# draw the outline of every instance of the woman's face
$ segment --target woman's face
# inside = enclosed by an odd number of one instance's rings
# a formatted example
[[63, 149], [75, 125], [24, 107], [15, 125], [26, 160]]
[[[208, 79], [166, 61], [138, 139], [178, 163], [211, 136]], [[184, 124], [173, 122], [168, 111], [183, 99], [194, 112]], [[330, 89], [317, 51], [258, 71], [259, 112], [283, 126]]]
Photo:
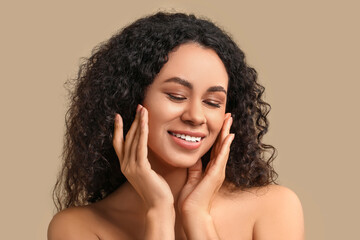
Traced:
[[174, 167], [180, 167], [187, 168], [195, 164], [211, 147], [221, 129], [225, 116], [226, 102], [227, 98], [228, 76], [224, 65], [214, 50], [203, 47], [195, 43], [187, 43], [180, 46], [170, 53], [168, 61], [161, 70], [147, 90], [143, 105], [148, 110], [149, 116], [149, 134], [148, 138], [149, 156], [149, 161], [159, 160]]

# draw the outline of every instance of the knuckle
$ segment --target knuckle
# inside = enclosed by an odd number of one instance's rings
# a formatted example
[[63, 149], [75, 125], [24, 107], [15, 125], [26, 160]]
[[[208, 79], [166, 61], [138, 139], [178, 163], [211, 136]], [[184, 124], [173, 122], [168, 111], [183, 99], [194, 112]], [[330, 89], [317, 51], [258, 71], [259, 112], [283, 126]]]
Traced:
[[148, 165], [147, 164], [146, 162], [140, 161], [138, 164], [138, 171], [141, 172], [146, 172], [147, 170]]
[[134, 171], [133, 170], [132, 168], [127, 165], [126, 167], [125, 165], [122, 169], [123, 174], [128, 177], [128, 176], [132, 176]]
[[132, 176], [134, 175], [134, 170], [132, 168], [128, 168], [126, 172], [127, 175]]
[[124, 174], [127, 172], [126, 169], [126, 167], [122, 165], [120, 167], [121, 172]]
[[225, 175], [224, 171], [220, 170], [222, 169], [216, 168], [214, 169], [212, 170], [214, 171], [210, 171], [209, 174], [212, 180], [216, 182], [220, 180], [220, 181], [224, 179]]
[[214, 168], [213, 170], [208, 172], [208, 174], [210, 178], [211, 181], [213, 181], [217, 179], [218, 177], [218, 173]]

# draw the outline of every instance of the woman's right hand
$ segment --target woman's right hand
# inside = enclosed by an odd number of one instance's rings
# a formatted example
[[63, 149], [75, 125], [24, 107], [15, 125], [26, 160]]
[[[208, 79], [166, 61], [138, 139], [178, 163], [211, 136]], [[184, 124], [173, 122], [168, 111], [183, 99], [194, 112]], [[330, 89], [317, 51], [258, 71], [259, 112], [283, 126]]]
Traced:
[[148, 114], [146, 109], [142, 106], [138, 105], [135, 118], [128, 132], [124, 142], [123, 133], [123, 122], [120, 115], [116, 113], [113, 140], [113, 145], [120, 162], [121, 171], [143, 200], [148, 210], [155, 209], [160, 209], [166, 207], [173, 208], [174, 199], [170, 188], [164, 178], [152, 170], [147, 156], [148, 152], [147, 140], [148, 142]]

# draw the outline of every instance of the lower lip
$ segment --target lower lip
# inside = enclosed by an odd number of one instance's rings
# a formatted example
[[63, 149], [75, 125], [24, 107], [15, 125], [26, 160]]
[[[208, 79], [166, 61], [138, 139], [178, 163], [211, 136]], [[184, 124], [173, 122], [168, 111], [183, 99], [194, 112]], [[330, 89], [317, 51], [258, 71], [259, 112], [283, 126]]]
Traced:
[[179, 138], [169, 133], [170, 137], [172, 137], [172, 138], [176, 144], [177, 143], [180, 147], [190, 150], [193, 150], [199, 148], [201, 144], [202, 140], [201, 140], [198, 142], [189, 142], [185, 140]]

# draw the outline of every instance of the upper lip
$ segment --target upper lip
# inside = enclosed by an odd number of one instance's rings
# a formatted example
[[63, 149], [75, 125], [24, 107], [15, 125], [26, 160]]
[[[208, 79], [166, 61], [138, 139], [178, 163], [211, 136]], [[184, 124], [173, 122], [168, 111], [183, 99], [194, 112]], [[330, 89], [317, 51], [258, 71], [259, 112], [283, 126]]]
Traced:
[[194, 137], [199, 137], [203, 138], [207, 135], [206, 134], [199, 132], [185, 131], [169, 130], [169, 132], [176, 134], [188, 135]]

